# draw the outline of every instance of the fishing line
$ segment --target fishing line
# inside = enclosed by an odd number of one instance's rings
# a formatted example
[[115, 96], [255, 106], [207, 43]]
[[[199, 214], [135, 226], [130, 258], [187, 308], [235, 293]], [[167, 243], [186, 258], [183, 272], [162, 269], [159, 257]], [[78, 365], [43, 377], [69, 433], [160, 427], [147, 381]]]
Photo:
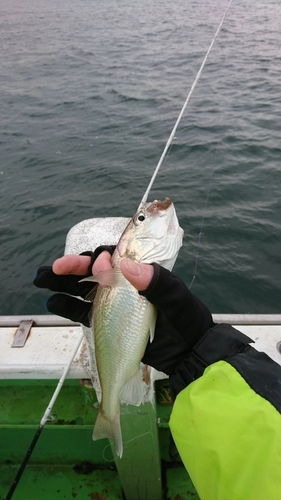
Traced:
[[146, 203], [147, 199], [156, 177], [158, 173], [166, 155], [169, 148], [170, 147], [175, 136], [176, 131], [185, 111], [187, 106], [194, 91], [199, 80], [209, 55], [211, 51], [229, 10], [233, 0], [230, 0], [228, 5], [222, 17], [218, 27], [212, 40], [197, 74], [182, 108], [170, 135], [162, 154], [153, 174], [149, 184], [139, 206], [139, 209]]
[[109, 444], [107, 444], [104, 448], [102, 452], [102, 457], [106, 462], [110, 463], [115, 462], [115, 458], [109, 459], [107, 459], [105, 455], [105, 452], [109, 447], [112, 451], [112, 446], [110, 442]]
[[148, 431], [144, 433], [136, 436], [127, 441], [124, 442], [124, 451], [126, 447], [132, 442], [138, 439], [148, 435], [152, 435], [152, 431]]
[[[151, 430], [139, 435], [135, 436], [127, 441], [124, 441], [123, 443], [124, 447], [124, 451], [129, 444], [137, 439], [141, 438], [147, 435], [152, 435], [152, 430]], [[110, 459], [106, 458], [105, 453], [105, 452], [109, 447], [112, 451], [112, 445], [113, 444], [109, 443], [104, 448], [102, 452], [102, 456], [105, 461], [109, 463], [115, 462], [115, 458]]]
[[82, 341], [83, 337], [83, 331], [79, 337], [77, 344], [76, 344], [70, 359], [67, 365], [64, 370], [51, 399], [48, 405], [37, 429], [21, 465], [20, 466], [18, 471], [8, 493], [5, 500], [9, 500], [11, 499], [16, 488], [32, 453], [35, 446], [45, 425], [49, 418], [54, 404], [58, 396], [71, 365], [74, 358]]
[[190, 284], [188, 288], [191, 289], [192, 286], [196, 277], [197, 270], [198, 266], [199, 252], [200, 251], [201, 239], [204, 234], [203, 231], [205, 220], [206, 212], [207, 214], [207, 209], [209, 198], [212, 182], [213, 178], [214, 168], [213, 166], [211, 173], [211, 176], [209, 182], [206, 199], [201, 224], [196, 247], [195, 263], [193, 272], [193, 276]]

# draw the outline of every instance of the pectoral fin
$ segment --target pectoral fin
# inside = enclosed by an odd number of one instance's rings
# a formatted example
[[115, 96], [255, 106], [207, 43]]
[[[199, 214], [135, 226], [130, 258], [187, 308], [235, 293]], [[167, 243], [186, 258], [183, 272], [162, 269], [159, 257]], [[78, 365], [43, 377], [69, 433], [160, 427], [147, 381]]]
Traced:
[[82, 282], [87, 281], [92, 282], [96, 282], [102, 285], [105, 285], [113, 287], [120, 287], [129, 286], [130, 284], [123, 275], [120, 269], [116, 267], [105, 271], [103, 271], [96, 275], [90, 276], [79, 281]]

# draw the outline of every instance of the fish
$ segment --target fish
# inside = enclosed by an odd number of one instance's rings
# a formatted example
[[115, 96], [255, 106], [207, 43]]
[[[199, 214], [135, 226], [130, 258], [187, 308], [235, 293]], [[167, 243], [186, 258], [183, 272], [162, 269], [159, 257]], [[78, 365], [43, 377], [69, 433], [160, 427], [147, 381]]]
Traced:
[[150, 264], [154, 262], [159, 264], [167, 269], [171, 270], [176, 260], [183, 238], [183, 231], [179, 224], [173, 203], [168, 197], [162, 201], [158, 200], [142, 205], [130, 221], [121, 236], [111, 259], [112, 270], [102, 272], [82, 281], [98, 281], [99, 285], [96, 288], [91, 315], [91, 326], [94, 338], [96, 363], [101, 387], [101, 401], [93, 432], [93, 440], [107, 438], [113, 441], [117, 456], [122, 457], [123, 451], [122, 433], [120, 423], [120, 402], [139, 406], [143, 398], [143, 386], [141, 377], [140, 362], [144, 354], [149, 339], [153, 340], [155, 326], [157, 315], [156, 308], [131, 285], [122, 274], [120, 268], [120, 263], [123, 258], [129, 258], [136, 262]]

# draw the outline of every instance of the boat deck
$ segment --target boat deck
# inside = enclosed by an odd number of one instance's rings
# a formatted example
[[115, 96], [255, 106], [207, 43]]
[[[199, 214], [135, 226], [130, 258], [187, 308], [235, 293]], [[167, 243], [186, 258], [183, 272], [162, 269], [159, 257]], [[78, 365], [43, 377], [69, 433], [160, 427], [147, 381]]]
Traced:
[[[14, 500], [76, 499], [111, 500], [182, 500], [199, 499], [187, 473], [183, 467], [170, 435], [168, 424], [171, 408], [167, 388], [167, 379], [159, 380], [155, 382], [156, 393], [154, 402], [145, 401], [139, 408], [122, 404], [121, 413], [125, 457], [121, 460], [115, 457], [107, 440], [92, 441], [91, 436], [98, 406], [95, 390], [87, 383], [88, 376], [82, 345], [72, 364], [65, 382], [53, 409], [52, 414], [43, 431], [13, 496]], [[0, 317], [0, 440], [0, 500], [4, 500], [60, 377], [81, 334], [80, 326], [53, 316], [38, 316], [32, 318], [34, 322], [23, 348], [11, 348], [20, 320], [28, 318]], [[215, 321], [230, 323], [253, 339], [258, 350], [264, 351], [281, 365], [281, 315], [214, 315]]]

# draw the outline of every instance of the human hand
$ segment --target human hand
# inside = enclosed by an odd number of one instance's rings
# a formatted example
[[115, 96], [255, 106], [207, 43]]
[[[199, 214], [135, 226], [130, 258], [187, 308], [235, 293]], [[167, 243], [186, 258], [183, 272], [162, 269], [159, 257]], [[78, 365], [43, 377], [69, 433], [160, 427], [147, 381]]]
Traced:
[[[107, 251], [103, 251], [97, 258], [91, 268], [91, 260], [90, 256], [80, 255], [66, 255], [53, 262], [52, 269], [56, 275], [78, 275], [82, 280], [81, 276], [90, 276], [90, 269], [92, 270], [92, 274], [95, 275], [112, 268], [111, 261], [111, 254]], [[130, 283], [139, 291], [143, 291], [147, 288], [151, 281], [154, 271], [152, 266], [148, 264], [143, 264], [134, 262], [130, 259], [125, 258], [121, 261], [120, 266], [121, 272]]]
[[47, 300], [45, 304], [48, 311], [54, 314], [68, 318], [75, 322], [81, 323], [89, 327], [89, 316], [92, 305], [91, 302], [83, 300], [77, 297], [85, 298], [95, 285], [91, 282], [80, 282], [81, 279], [111, 268], [111, 256], [116, 246], [100, 246], [93, 252], [85, 252], [80, 255], [66, 255], [56, 260], [52, 266], [43, 266], [39, 268], [33, 281], [34, 285], [40, 288], [46, 288], [52, 291], [59, 292], [53, 295]]

